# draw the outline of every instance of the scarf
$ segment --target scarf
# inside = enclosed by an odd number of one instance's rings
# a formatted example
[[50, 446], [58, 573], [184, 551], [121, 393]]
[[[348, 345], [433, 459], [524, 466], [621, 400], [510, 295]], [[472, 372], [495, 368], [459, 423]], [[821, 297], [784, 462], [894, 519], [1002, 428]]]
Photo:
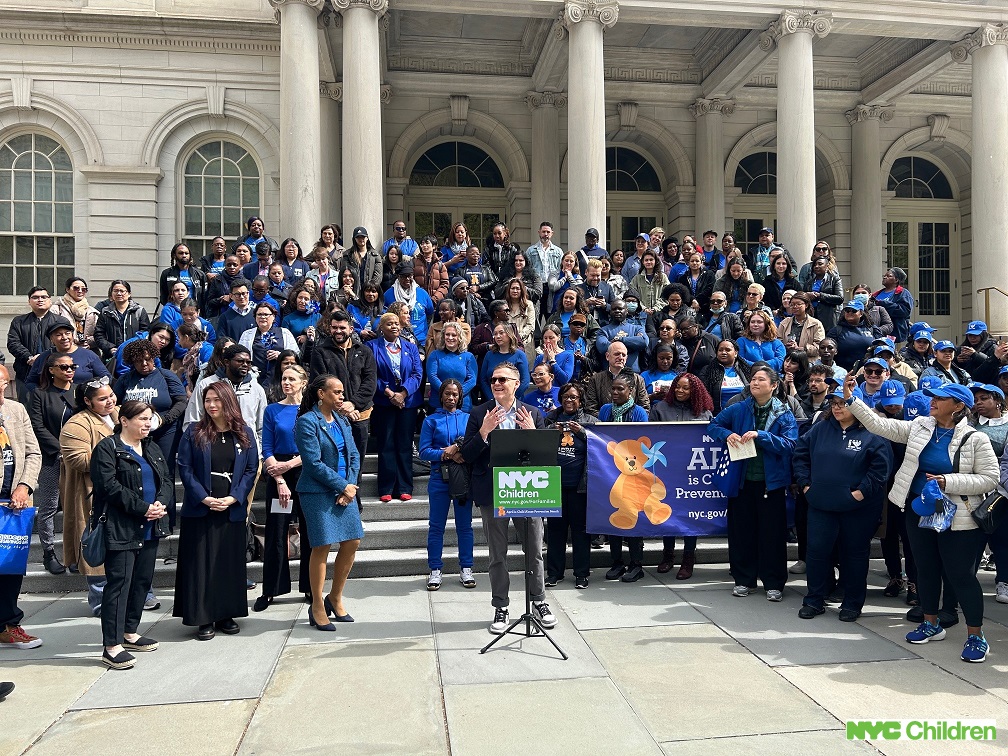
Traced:
[[622, 422], [625, 416], [634, 407], [634, 399], [631, 397], [627, 402], [621, 405], [617, 405], [613, 404], [612, 410], [613, 414], [613, 422]]
[[73, 316], [77, 324], [77, 330], [82, 332], [84, 319], [90, 307], [90, 306], [85, 296], [79, 303], [72, 299], [69, 292], [62, 297], [62, 303]]
[[396, 301], [406, 304], [412, 314], [417, 304], [417, 285], [414, 283], [409, 293], [404, 290], [397, 278], [393, 286], [394, 295]]

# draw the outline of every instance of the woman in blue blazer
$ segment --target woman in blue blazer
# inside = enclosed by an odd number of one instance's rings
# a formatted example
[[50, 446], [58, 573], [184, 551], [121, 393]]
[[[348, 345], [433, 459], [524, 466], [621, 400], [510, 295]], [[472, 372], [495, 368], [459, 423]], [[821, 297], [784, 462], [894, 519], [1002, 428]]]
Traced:
[[422, 403], [423, 364], [416, 346], [400, 335], [401, 326], [397, 315], [387, 312], [379, 320], [380, 336], [365, 343], [375, 354], [377, 366], [377, 384], [371, 425], [377, 438], [378, 454], [377, 486], [381, 502], [390, 502], [395, 495], [405, 502], [413, 498], [412, 452], [418, 409]]
[[197, 639], [212, 640], [216, 630], [235, 635], [241, 630], [233, 618], [248, 616], [246, 556], [248, 500], [257, 480], [259, 468], [259, 452], [254, 433], [243, 420], [237, 397], [228, 380], [207, 385], [203, 395], [203, 418], [185, 429], [179, 447], [177, 465], [184, 488], [184, 498], [181, 513], [184, 523], [181, 529], [173, 615], [181, 618], [185, 626], [198, 626]]
[[[356, 500], [360, 460], [349, 423], [338, 412], [344, 401], [344, 384], [333, 375], [325, 374], [313, 379], [304, 394], [295, 426], [295, 442], [302, 461], [302, 471], [296, 486], [312, 546], [309, 562], [312, 603], [309, 615], [310, 624], [322, 631], [334, 631], [335, 627], [328, 619], [330, 614], [339, 622], [354, 622], [343, 603], [343, 592], [363, 531], [358, 507], [349, 505]], [[331, 590], [327, 596], [323, 595], [329, 551], [333, 543], [339, 543]]]

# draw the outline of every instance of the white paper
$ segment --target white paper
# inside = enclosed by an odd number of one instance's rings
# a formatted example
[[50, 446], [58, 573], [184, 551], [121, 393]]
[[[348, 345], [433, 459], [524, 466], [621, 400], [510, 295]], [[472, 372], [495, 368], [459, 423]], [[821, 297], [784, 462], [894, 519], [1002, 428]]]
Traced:
[[291, 505], [292, 500], [288, 500], [288, 504], [284, 505], [282, 504], [279, 498], [270, 500], [270, 514], [290, 514], [292, 510]]
[[728, 445], [729, 459], [733, 461], [745, 460], [756, 456], [755, 440], [749, 440], [737, 446]]

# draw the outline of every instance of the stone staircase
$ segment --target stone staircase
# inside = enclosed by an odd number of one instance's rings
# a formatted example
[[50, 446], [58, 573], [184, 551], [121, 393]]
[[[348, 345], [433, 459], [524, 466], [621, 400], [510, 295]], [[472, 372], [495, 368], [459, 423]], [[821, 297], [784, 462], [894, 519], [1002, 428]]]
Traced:
[[[369, 454], [365, 459], [361, 482], [364, 510], [365, 537], [357, 554], [351, 577], [426, 576], [428, 571], [426, 549], [429, 500], [427, 496], [427, 477], [415, 477], [415, 497], [409, 502], [380, 503], [377, 498], [376, 456]], [[33, 535], [28, 570], [23, 587], [25, 593], [39, 593], [83, 590], [84, 578], [68, 573], [58, 576], [49, 574], [41, 564], [42, 552], [37, 536]], [[178, 534], [161, 540], [153, 587], [163, 591], [175, 585], [175, 564], [164, 564], [163, 559], [177, 556]], [[698, 541], [697, 561], [701, 563], [728, 563], [727, 543], [725, 538], [709, 538]], [[446, 577], [458, 574], [457, 540], [451, 512], [445, 535], [444, 560]], [[472, 523], [475, 532], [474, 569], [477, 573], [487, 573], [489, 558], [481, 521], [477, 513]], [[591, 563], [597, 578], [611, 565], [608, 549], [592, 550]], [[662, 547], [660, 539], [645, 540], [645, 565], [656, 565], [660, 559]], [[508, 557], [509, 570], [523, 570], [523, 559], [520, 549], [512, 548]], [[261, 489], [253, 506], [257, 522], [265, 522], [265, 505]], [[259, 582], [262, 574], [262, 562], [248, 563], [249, 579]], [[62, 511], [56, 517], [57, 554], [62, 556]], [[298, 559], [290, 562], [296, 585]], [[789, 559], [796, 559], [796, 547], [791, 545]], [[510, 543], [517, 544], [517, 536], [512, 527]], [[177, 500], [183, 499], [180, 484], [177, 488]], [[681, 543], [677, 552], [681, 555]]]

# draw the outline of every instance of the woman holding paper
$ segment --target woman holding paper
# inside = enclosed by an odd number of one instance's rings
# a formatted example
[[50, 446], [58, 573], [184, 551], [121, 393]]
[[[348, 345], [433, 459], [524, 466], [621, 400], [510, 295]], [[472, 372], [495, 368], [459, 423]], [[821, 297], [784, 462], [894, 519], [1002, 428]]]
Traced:
[[[294, 515], [298, 517], [301, 553], [308, 553], [309, 546], [307, 532], [296, 486], [301, 473], [301, 459], [295, 442], [294, 431], [298, 411], [308, 379], [306, 371], [297, 364], [285, 368], [278, 383], [285, 397], [280, 401], [269, 405], [264, 412], [262, 447], [263, 468], [267, 476], [267, 514], [264, 540], [262, 593], [253, 606], [253, 611], [259, 612], [265, 610], [276, 596], [285, 595], [291, 591], [288, 539], [289, 526]], [[307, 596], [311, 593], [307, 558], [301, 558], [299, 574], [299, 590]]]
[[728, 536], [730, 572], [736, 582], [732, 592], [737, 597], [747, 597], [761, 579], [769, 601], [781, 602], [787, 575], [787, 527], [785, 489], [791, 482], [791, 457], [798, 435], [796, 420], [788, 406], [773, 396], [781, 380], [774, 369], [763, 363], [753, 367], [749, 382], [750, 396], [723, 409], [708, 426], [707, 435], [726, 444], [730, 461], [726, 466], [722, 460], [715, 477], [715, 486], [728, 497]]

